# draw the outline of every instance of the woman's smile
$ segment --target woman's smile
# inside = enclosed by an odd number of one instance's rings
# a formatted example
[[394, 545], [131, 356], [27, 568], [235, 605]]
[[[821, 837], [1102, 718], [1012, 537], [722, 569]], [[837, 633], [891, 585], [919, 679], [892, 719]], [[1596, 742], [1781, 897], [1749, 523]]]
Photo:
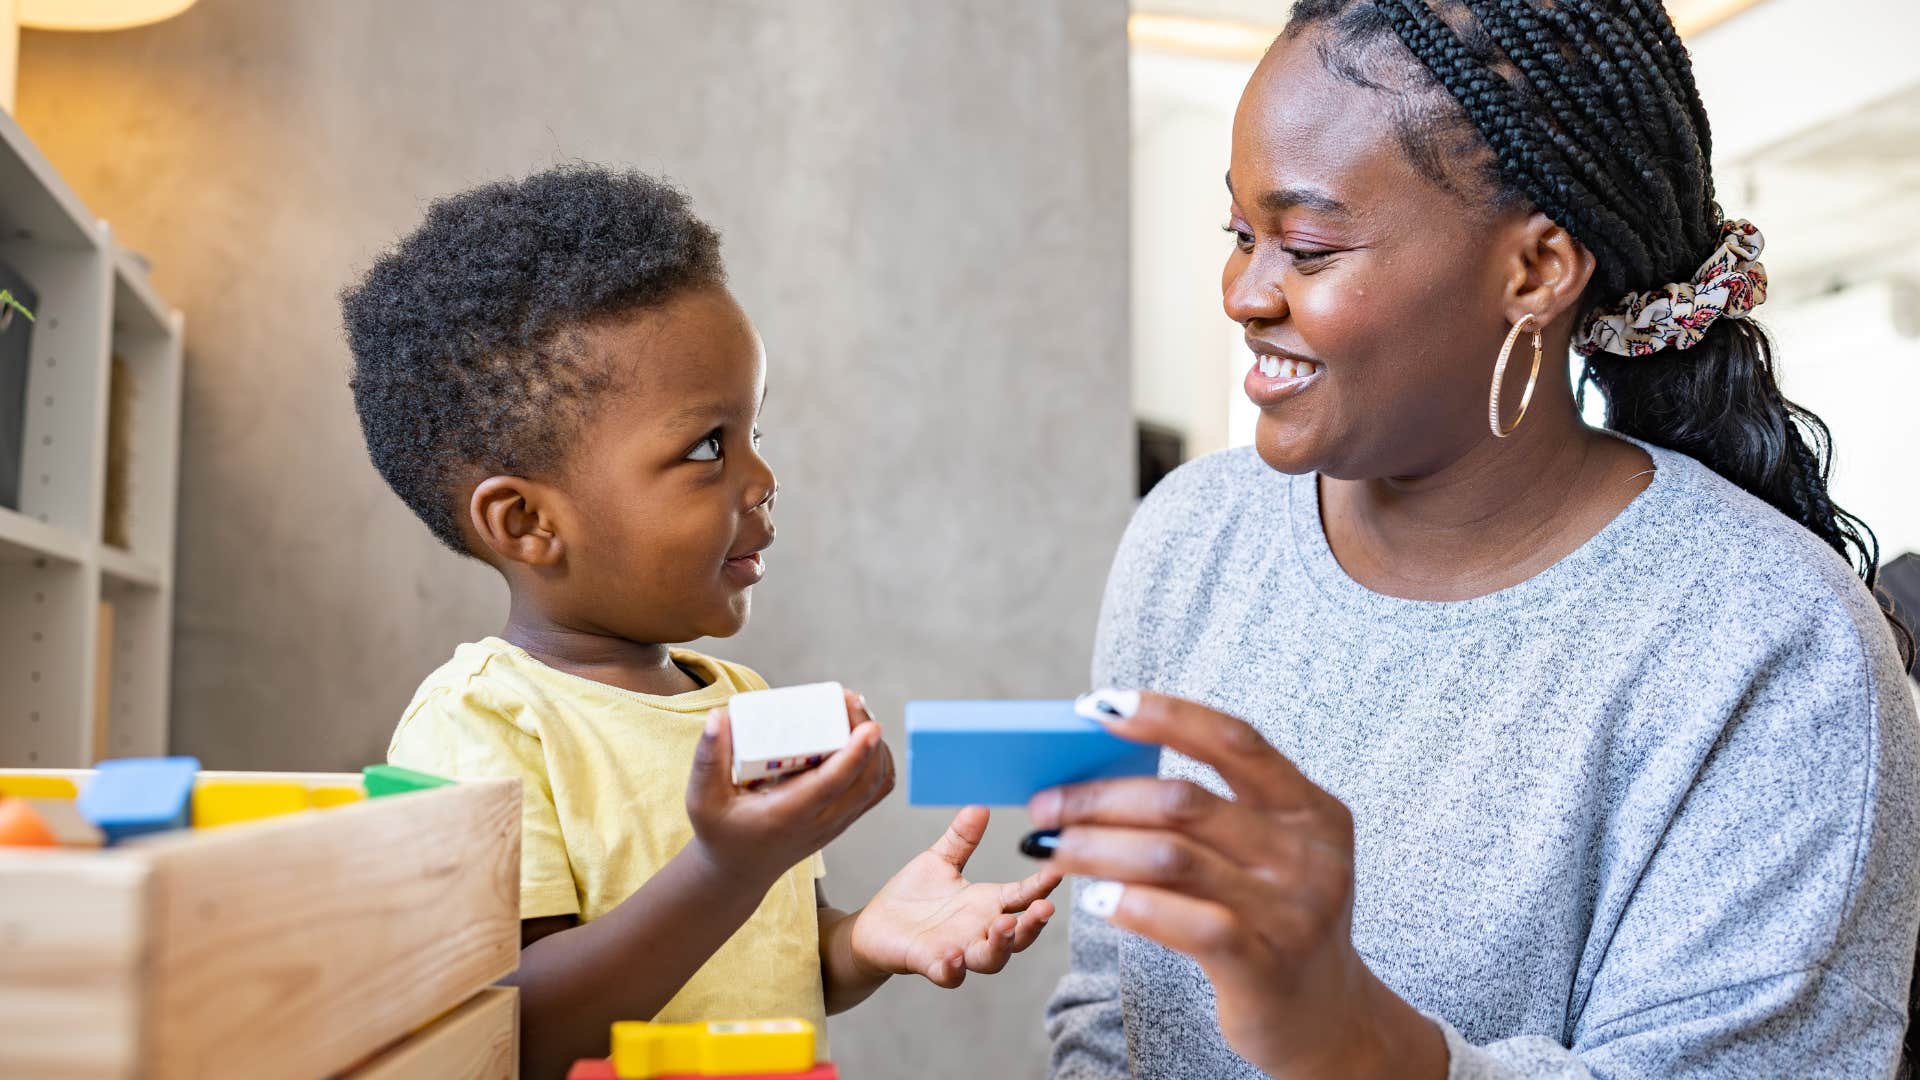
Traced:
[[1308, 389], [1322, 377], [1325, 368], [1322, 364], [1298, 355], [1281, 351], [1260, 342], [1249, 342], [1254, 354], [1254, 362], [1243, 381], [1246, 395], [1258, 406], [1267, 410]]

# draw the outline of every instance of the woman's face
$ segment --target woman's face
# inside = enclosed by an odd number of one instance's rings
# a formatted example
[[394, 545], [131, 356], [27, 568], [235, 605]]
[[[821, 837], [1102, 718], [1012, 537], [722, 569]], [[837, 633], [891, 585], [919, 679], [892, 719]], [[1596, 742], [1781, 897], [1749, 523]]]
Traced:
[[1317, 471], [1342, 479], [1426, 476], [1462, 456], [1486, 435], [1488, 379], [1509, 324], [1500, 305], [1505, 283], [1501, 242], [1527, 215], [1479, 210], [1417, 171], [1403, 148], [1393, 116], [1398, 95], [1352, 85], [1327, 71], [1315, 49], [1318, 28], [1275, 44], [1244, 91], [1235, 119], [1228, 180], [1235, 245], [1223, 273], [1223, 308], [1243, 328], [1252, 353], [1245, 391], [1261, 409], [1255, 446], [1269, 466], [1289, 474]]

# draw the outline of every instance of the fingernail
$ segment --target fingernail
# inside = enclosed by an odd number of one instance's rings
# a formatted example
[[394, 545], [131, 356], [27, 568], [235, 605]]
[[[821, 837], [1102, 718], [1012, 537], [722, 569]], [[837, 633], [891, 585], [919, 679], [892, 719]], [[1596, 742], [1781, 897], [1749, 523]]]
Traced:
[[720, 728], [720, 720], [721, 710], [716, 708], [709, 711], [703, 731], [703, 737], [710, 738], [717, 736]]
[[861, 694], [856, 694], [856, 699], [858, 706], [861, 711], [870, 713], [868, 706], [867, 699]]
[[1029, 815], [1037, 826], [1043, 829], [1053, 829], [1058, 823], [1064, 798], [1058, 788], [1044, 790], [1034, 796], [1029, 805]]
[[1137, 712], [1140, 701], [1140, 692], [1133, 690], [1102, 689], [1079, 697], [1075, 703], [1075, 711], [1077, 715], [1104, 723], [1129, 719]]
[[1035, 859], [1050, 859], [1057, 848], [1060, 834], [1058, 829], [1041, 829], [1029, 833], [1020, 841], [1020, 850], [1022, 854]]
[[1116, 911], [1125, 887], [1119, 882], [1107, 880], [1093, 880], [1081, 885], [1076, 900], [1076, 905], [1084, 914], [1103, 919], [1109, 918]]

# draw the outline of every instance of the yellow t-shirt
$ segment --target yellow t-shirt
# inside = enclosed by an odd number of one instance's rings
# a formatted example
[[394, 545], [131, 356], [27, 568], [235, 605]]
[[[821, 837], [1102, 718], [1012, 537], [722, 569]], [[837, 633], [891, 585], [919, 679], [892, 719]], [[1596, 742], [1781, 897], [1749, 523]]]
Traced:
[[[576, 914], [582, 922], [597, 918], [629, 897], [694, 837], [683, 803], [693, 755], [708, 713], [739, 692], [766, 688], [764, 680], [745, 667], [677, 649], [672, 657], [706, 684], [699, 690], [674, 696], [643, 695], [558, 671], [503, 640], [493, 637], [459, 646], [451, 660], [424, 680], [396, 729], [387, 756], [391, 763], [451, 777], [515, 777], [523, 782], [521, 918]], [[755, 912], [653, 1019], [667, 1022], [797, 1016], [826, 1031], [819, 963], [815, 878], [825, 871], [817, 853], [781, 877]]]

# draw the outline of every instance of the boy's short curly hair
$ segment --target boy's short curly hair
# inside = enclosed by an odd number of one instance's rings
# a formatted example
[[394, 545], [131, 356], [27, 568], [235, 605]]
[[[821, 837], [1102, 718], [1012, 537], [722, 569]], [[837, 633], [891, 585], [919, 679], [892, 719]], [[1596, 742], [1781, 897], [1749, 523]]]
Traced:
[[588, 165], [568, 165], [438, 199], [417, 229], [384, 254], [340, 298], [354, 367], [350, 383], [371, 459], [396, 494], [453, 550], [467, 554], [456, 482], [470, 473], [536, 475], [554, 469], [615, 373], [582, 349], [581, 331], [595, 321], [664, 302], [681, 290], [725, 284], [718, 234], [692, 213], [686, 195], [664, 181], [643, 174]]

